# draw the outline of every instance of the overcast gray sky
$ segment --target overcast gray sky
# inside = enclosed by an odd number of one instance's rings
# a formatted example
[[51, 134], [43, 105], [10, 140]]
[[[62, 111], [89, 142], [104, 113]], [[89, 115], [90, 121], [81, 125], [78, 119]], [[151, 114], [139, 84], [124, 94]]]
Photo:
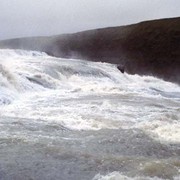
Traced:
[[159, 18], [176, 17], [180, 16], [180, 0], [0, 0], [0, 39], [6, 39], [11, 38], [28, 36], [49, 35], [76, 32], [84, 30], [104, 27], [124, 25], [139, 22], [144, 20], [159, 19]]

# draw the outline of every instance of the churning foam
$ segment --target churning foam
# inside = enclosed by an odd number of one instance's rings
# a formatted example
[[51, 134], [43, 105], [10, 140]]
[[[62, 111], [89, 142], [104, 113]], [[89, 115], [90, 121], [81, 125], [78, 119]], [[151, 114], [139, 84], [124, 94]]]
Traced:
[[[129, 177], [122, 174], [118, 172], [114, 172], [110, 173], [106, 175], [102, 176], [104, 175], [97, 174], [92, 180], [164, 180], [166, 179], [162, 179], [157, 177]], [[174, 177], [174, 180], [179, 180], [180, 177]]]
[[116, 66], [111, 64], [98, 62], [92, 62], [80, 60], [56, 58], [51, 57], [43, 53], [31, 51], [13, 50], [0, 50], [0, 104], [6, 104], [0, 109], [0, 114], [4, 116], [17, 117], [21, 117], [31, 119], [40, 119], [51, 122], [55, 121], [71, 129], [86, 130], [90, 129], [94, 130], [110, 128], [110, 129], [125, 128], [139, 128], [158, 136], [159, 138], [173, 140], [175, 143], [180, 135], [179, 128], [179, 123], [180, 113], [179, 109], [180, 101], [180, 88], [178, 85], [149, 76], [129, 75], [120, 73]]

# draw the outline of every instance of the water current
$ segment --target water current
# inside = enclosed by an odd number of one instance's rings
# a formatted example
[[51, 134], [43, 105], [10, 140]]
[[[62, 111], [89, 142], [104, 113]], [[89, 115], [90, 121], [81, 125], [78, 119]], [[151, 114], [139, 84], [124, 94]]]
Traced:
[[51, 57], [44, 53], [31, 51], [15, 50], [0, 50], [0, 179], [5, 180], [103, 180], [160, 180], [165, 179], [176, 180], [180, 180], [180, 86], [151, 76], [130, 75], [126, 73], [122, 74], [116, 67], [116, 65], [105, 63], [71, 59], [66, 59]]

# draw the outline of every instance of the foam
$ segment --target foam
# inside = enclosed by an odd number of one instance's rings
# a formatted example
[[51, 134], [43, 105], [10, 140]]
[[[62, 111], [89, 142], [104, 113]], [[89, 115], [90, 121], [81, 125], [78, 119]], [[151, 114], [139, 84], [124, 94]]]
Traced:
[[[157, 177], [144, 177], [146, 176], [138, 177], [139, 176], [135, 177], [129, 177], [122, 174], [118, 172], [113, 172], [108, 174], [103, 176], [103, 175], [98, 174], [91, 180], [164, 180], [166, 179], [162, 179]], [[174, 177], [174, 180], [178, 180], [180, 177], [178, 176], [179, 177]]]
[[152, 138], [157, 139], [163, 142], [170, 143], [180, 143], [180, 123], [177, 121], [172, 121], [168, 122], [164, 120], [165, 121], [161, 121], [157, 120], [156, 121], [148, 122], [144, 122], [137, 127], [148, 133]]
[[[15, 50], [0, 50], [0, 98], [2, 103], [8, 104], [13, 103], [4, 109], [2, 114], [12, 117], [21, 117], [37, 119], [43, 119], [47, 121], [55, 121], [61, 123], [71, 129], [86, 130], [90, 130], [126, 128], [132, 128], [137, 127], [165, 139], [169, 137], [169, 141], [176, 141], [179, 134], [178, 128], [180, 123], [177, 120], [175, 125], [173, 118], [168, 118], [169, 122], [167, 126], [161, 123], [158, 128], [154, 129], [152, 123], [159, 123], [159, 117], [163, 114], [169, 112], [176, 114], [178, 119], [179, 113], [178, 109], [180, 97], [179, 98], [180, 86], [154, 77], [148, 76], [131, 75], [120, 73], [116, 66], [111, 64], [98, 62], [89, 62], [81, 60], [54, 58], [40, 52]], [[168, 132], [172, 132], [171, 136], [168, 135]]]

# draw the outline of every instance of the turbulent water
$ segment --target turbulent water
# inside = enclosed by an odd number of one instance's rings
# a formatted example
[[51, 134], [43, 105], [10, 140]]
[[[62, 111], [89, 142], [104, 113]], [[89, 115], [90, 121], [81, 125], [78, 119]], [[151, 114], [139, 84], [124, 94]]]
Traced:
[[0, 179], [5, 180], [51, 180], [124, 180], [156, 180], [169, 179], [180, 180], [180, 86], [153, 77], [123, 74], [113, 64], [70, 59], [64, 59], [51, 57], [43, 53], [18, 50], [0, 50]]

